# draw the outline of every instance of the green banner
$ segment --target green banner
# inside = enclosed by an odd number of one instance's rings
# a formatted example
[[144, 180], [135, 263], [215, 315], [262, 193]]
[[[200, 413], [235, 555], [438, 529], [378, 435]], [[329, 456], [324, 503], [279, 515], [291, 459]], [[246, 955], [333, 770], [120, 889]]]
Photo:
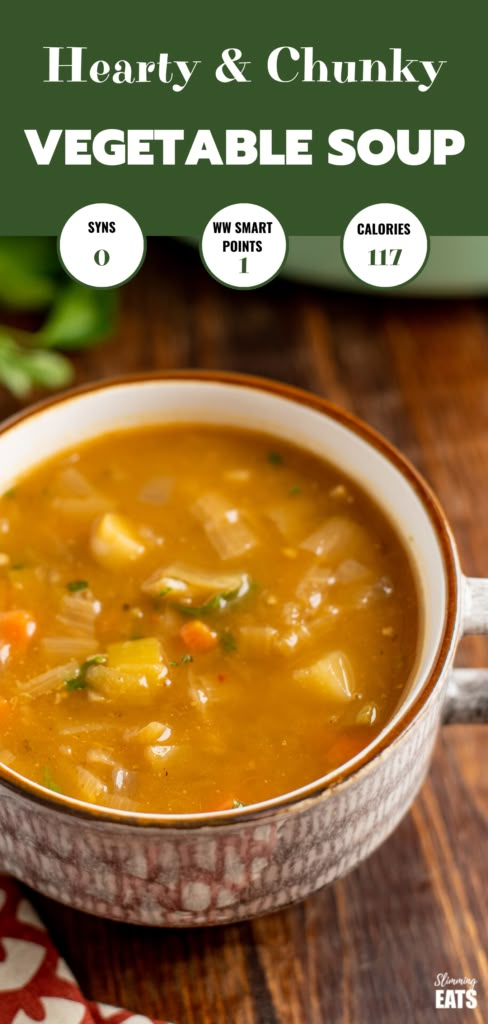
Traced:
[[0, 207], [0, 234], [58, 234], [67, 218], [85, 203], [106, 202], [122, 205], [136, 218], [145, 234], [199, 235], [216, 210], [236, 202], [258, 203], [272, 211], [289, 235], [338, 235], [358, 209], [377, 202], [399, 203], [414, 211], [430, 235], [488, 235], [488, 205], [485, 201], [487, 142], [482, 117], [485, 92], [486, 5], [479, 2], [448, 9], [438, 0], [405, 4], [346, 2], [333, 8], [308, 1], [293, 5], [249, 2], [244, 5], [187, 3], [178, 7], [144, 0], [132, 5], [111, 1], [74, 5], [53, 1], [40, 5], [10, 7], [2, 47], [3, 192]]

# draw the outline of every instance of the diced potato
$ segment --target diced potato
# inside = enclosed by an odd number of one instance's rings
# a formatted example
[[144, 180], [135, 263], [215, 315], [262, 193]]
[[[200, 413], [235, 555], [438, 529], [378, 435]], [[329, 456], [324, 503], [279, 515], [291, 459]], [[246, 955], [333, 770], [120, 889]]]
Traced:
[[354, 672], [350, 660], [344, 652], [338, 651], [333, 651], [325, 657], [306, 668], [296, 670], [293, 677], [299, 682], [313, 687], [322, 692], [329, 700], [339, 703], [349, 702], [354, 697], [355, 689], [355, 683]]
[[155, 690], [162, 685], [167, 674], [167, 669], [163, 666], [159, 674], [154, 671], [109, 669], [106, 665], [94, 665], [87, 673], [87, 678], [90, 688], [106, 699], [118, 701], [122, 704], [142, 704], [149, 703], [154, 697]]
[[113, 569], [122, 568], [140, 558], [145, 553], [145, 546], [132, 523], [125, 517], [111, 513], [107, 513], [99, 519], [92, 532], [91, 539], [91, 549], [95, 558], [104, 568]]
[[160, 643], [155, 637], [116, 643], [108, 646], [106, 663], [90, 666], [86, 674], [87, 681], [91, 687], [108, 699], [120, 700], [129, 703], [143, 703], [153, 698], [155, 691], [163, 684], [168, 672], [163, 657]]
[[110, 644], [107, 649], [107, 667], [111, 669], [134, 671], [152, 671], [156, 669], [159, 673], [163, 661], [161, 645], [157, 638], [141, 638]]

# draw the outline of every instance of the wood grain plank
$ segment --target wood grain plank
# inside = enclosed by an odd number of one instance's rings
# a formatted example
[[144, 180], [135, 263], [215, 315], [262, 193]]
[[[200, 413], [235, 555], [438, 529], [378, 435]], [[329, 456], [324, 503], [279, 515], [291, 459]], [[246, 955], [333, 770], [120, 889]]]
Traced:
[[[441, 732], [431, 771], [417, 802], [389, 840], [351, 875], [298, 906], [240, 926], [189, 931], [136, 929], [92, 918], [33, 896], [88, 996], [184, 1024], [464, 1024], [465, 1020], [488, 1021], [488, 926], [486, 872], [488, 844], [488, 785], [486, 773], [486, 730], [456, 727]], [[478, 302], [416, 302], [372, 296], [348, 296], [278, 281], [257, 292], [239, 293], [219, 285], [204, 272], [197, 254], [177, 242], [150, 243], [145, 269], [125, 288], [117, 333], [110, 343], [75, 360], [79, 381], [140, 368], [215, 367], [261, 373], [308, 387], [358, 413], [405, 451], [431, 482], [447, 508], [468, 573], [488, 573], [488, 318], [485, 304]], [[479, 978], [479, 1012], [435, 1011], [434, 979], [443, 970], [455, 977], [466, 972]], [[488, 664], [488, 645], [482, 637], [465, 643], [460, 654], [465, 663]], [[16, 403], [0, 394], [0, 416], [12, 411]]]

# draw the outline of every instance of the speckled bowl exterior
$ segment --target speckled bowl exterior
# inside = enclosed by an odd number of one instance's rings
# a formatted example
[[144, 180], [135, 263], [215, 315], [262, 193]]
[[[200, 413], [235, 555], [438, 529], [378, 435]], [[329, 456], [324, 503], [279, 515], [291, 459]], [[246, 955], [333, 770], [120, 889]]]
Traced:
[[[0, 870], [9, 872], [44, 894], [83, 911], [131, 923], [171, 927], [222, 924], [269, 912], [305, 897], [347, 873], [384, 841], [407, 811], [425, 777], [446, 698], [448, 677], [461, 629], [463, 590], [456, 550], [442, 510], [412, 466], [381, 437], [353, 417], [314, 396], [280, 384], [235, 375], [174, 373], [98, 384], [44, 404], [0, 428], [0, 486], [36, 462], [36, 451], [54, 452], [88, 430], [115, 428], [155, 417], [165, 401], [167, 417], [181, 414], [182, 395], [188, 393], [187, 408], [203, 411], [217, 422], [219, 402], [226, 403], [228, 422], [234, 423], [239, 404], [241, 421], [281, 436], [308, 437], [314, 449], [327, 422], [332, 445], [336, 436], [345, 440], [341, 457], [357, 460], [358, 480], [365, 467], [379, 490], [388, 476], [389, 500], [403, 517], [405, 542], [413, 542], [414, 527], [407, 507], [409, 500], [423, 522], [417, 531], [427, 565], [425, 580], [438, 579], [427, 604], [423, 645], [431, 644], [424, 665], [417, 670], [416, 687], [381, 735], [347, 765], [295, 793], [240, 810], [184, 817], [144, 816], [87, 805], [22, 778], [6, 765], [0, 765]], [[473, 605], [468, 614], [476, 627], [477, 610]], [[431, 547], [436, 548], [435, 560], [429, 564]], [[266, 418], [273, 413], [274, 427]]]
[[44, 894], [86, 912], [131, 923], [174, 927], [223, 924], [270, 912], [305, 897], [349, 872], [389, 835], [407, 811], [427, 772], [440, 717], [443, 688], [439, 688], [415, 723], [372, 762], [348, 779], [314, 797], [250, 819], [196, 828], [158, 828], [108, 822], [69, 813], [32, 801], [16, 792], [2, 790], [0, 800], [0, 862], [3, 869]]

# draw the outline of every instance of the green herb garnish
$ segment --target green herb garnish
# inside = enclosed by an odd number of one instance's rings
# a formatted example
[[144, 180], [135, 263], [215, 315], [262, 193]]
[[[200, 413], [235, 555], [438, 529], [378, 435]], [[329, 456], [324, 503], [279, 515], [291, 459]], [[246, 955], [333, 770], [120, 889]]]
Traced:
[[224, 653], [234, 653], [237, 649], [237, 642], [233, 634], [229, 630], [225, 630], [220, 634], [219, 641]]
[[246, 805], [244, 803], [238, 800], [233, 800], [232, 805], [233, 809], [242, 808]]
[[161, 606], [160, 601], [165, 597], [171, 592], [173, 588], [169, 586], [165, 588], [153, 598], [153, 604], [157, 611], [159, 611]]
[[290, 488], [289, 492], [289, 496], [295, 496], [301, 493], [301, 489], [299, 485], [295, 485]]
[[178, 667], [185, 664], [193, 662], [194, 660], [193, 656], [189, 653], [185, 653], [179, 661], [170, 661], [169, 664], [170, 667]]
[[17, 571], [23, 570], [27, 567], [25, 563], [17, 562], [19, 563], [14, 563], [11, 565], [11, 569]]
[[65, 681], [65, 685], [68, 692], [84, 689], [88, 687], [87, 673], [90, 667], [94, 665], [106, 663], [106, 655], [97, 655], [87, 659], [86, 661], [81, 664], [77, 675], [68, 680]]
[[81, 674], [66, 681], [65, 685], [68, 692], [72, 692], [78, 690], [86, 688], [88, 684], [84, 676], [83, 677]]
[[271, 465], [277, 466], [281, 466], [283, 463], [283, 458], [281, 454], [273, 451], [268, 453], [267, 460]]
[[17, 488], [13, 487], [4, 492], [3, 496], [4, 498], [8, 498], [10, 499], [15, 497], [17, 492]]
[[232, 591], [220, 593], [216, 595], [204, 604], [199, 606], [179, 604], [175, 603], [173, 607], [186, 616], [200, 618], [225, 609], [228, 603], [234, 600], [238, 596], [241, 589], [241, 585]]
[[76, 593], [74, 592], [82, 591], [88, 589], [89, 585], [87, 581], [83, 580], [74, 580], [66, 583], [66, 589], [71, 592]]
[[42, 778], [41, 782], [44, 787], [49, 789], [54, 792], [61, 793], [63, 792], [56, 782], [49, 767], [45, 766], [42, 772]]

